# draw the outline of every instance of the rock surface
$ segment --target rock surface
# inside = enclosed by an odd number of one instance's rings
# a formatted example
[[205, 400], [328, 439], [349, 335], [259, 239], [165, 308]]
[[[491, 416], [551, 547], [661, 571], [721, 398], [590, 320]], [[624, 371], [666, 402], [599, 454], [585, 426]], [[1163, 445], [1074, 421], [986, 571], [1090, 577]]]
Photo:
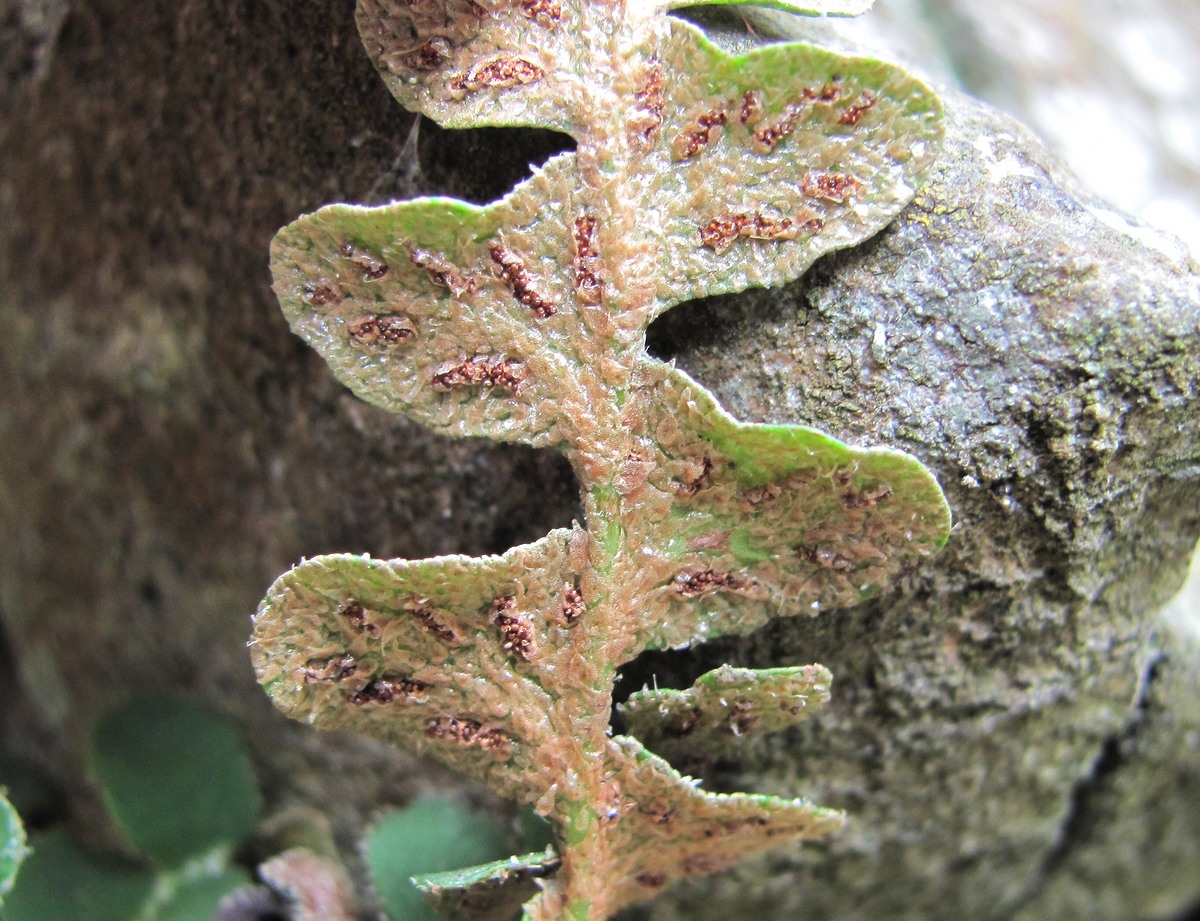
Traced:
[[[807, 623], [784, 622], [741, 646], [697, 650], [701, 658], [757, 665], [819, 660], [834, 672], [834, 703], [821, 720], [762, 751], [745, 783], [761, 769], [779, 790], [800, 783], [805, 795], [849, 809], [853, 825], [826, 855], [807, 855], [788, 890], [765, 889], [752, 910], [771, 917], [904, 918], [1160, 918], [1176, 911], [1200, 890], [1193, 868], [1200, 857], [1200, 716], [1193, 696], [1200, 662], [1194, 637], [1170, 632], [1154, 613], [1179, 587], [1199, 525], [1195, 341], [1200, 328], [1200, 277], [1183, 246], [1126, 220], [1082, 193], [1025, 129], [974, 102], [951, 94], [948, 144], [940, 164], [911, 207], [873, 242], [821, 264], [806, 280], [785, 290], [684, 306], [652, 327], [652, 347], [713, 388], [731, 412], [743, 419], [810, 422], [859, 444], [893, 444], [915, 453], [937, 473], [958, 522], [948, 549], [901, 594]], [[744, 911], [753, 870], [740, 881], [648, 913], [653, 918], [718, 917]]]
[[[1200, 646], [1154, 613], [1178, 586], [1200, 526], [1196, 345], [1200, 322], [1197, 269], [1177, 243], [1116, 214], [1080, 190], [1039, 143], [1010, 120], [950, 95], [950, 144], [936, 175], [900, 219], [874, 242], [824, 262], [789, 288], [677, 308], [652, 331], [653, 344], [711, 386], [740, 418], [811, 422], [852, 441], [906, 447], [938, 472], [960, 522], [949, 549], [899, 593], [862, 608], [639, 664], [639, 675], [683, 679], [724, 660], [751, 665], [821, 661], [835, 672], [835, 703], [813, 727], [756, 746], [741, 763], [704, 766], [709, 785], [805, 794], [852, 812], [851, 830], [829, 850], [786, 855], [692, 887], [638, 914], [651, 918], [795, 917], [1159, 920], [1200, 897]], [[255, 686], [244, 647], [249, 615], [271, 579], [302, 555], [337, 549], [406, 556], [498, 550], [569, 522], [575, 511], [570, 471], [550, 454], [438, 438], [356, 402], [287, 331], [268, 287], [265, 252], [274, 230], [297, 214], [331, 200], [372, 201], [446, 191], [480, 201], [500, 195], [564, 139], [491, 130], [463, 137], [422, 124], [418, 138], [368, 66], [352, 28], [350, 4], [95, 2], [83, 7], [27, 0], [0, 24], [0, 316], [0, 447], [3, 453], [0, 570], [5, 665], [3, 750], [32, 756], [69, 788], [76, 821], [102, 836], [80, 782], [85, 734], [103, 710], [136, 689], [183, 687], [237, 718], [252, 737], [273, 807], [297, 800], [328, 804], [348, 848], [378, 806], [454, 782], [440, 771], [358, 739], [315, 735], [277, 716]]]

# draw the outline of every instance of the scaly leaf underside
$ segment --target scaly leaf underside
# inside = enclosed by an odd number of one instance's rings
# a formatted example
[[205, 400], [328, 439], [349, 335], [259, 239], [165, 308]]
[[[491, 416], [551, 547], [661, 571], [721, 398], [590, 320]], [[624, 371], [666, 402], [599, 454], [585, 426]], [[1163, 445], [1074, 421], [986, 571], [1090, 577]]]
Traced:
[[[536, 808], [555, 824], [559, 864], [525, 911], [530, 919], [599, 919], [681, 877], [721, 869], [746, 853], [833, 833], [841, 817], [798, 800], [706, 794], [633, 738], [607, 736], [614, 670], [641, 652], [754, 629], [771, 619], [853, 604], [899, 580], [946, 541], [949, 512], [933, 476], [912, 457], [886, 449], [857, 449], [803, 426], [740, 424], [702, 387], [644, 352], [644, 329], [659, 313], [686, 299], [794, 280], [822, 253], [857, 243], [881, 229], [910, 198], [941, 144], [940, 105], [929, 89], [897, 67], [798, 44], [774, 45], [737, 57], [716, 48], [695, 27], [661, 14], [676, 3], [587, 0], [359, 0], [359, 30], [386, 83], [403, 104], [448, 126], [535, 125], [569, 132], [578, 146], [487, 207], [434, 197], [373, 208], [332, 205], [283, 228], [271, 248], [275, 287], [289, 322], [360, 397], [446, 433], [556, 447], [570, 459], [582, 485], [586, 524], [496, 557], [385, 561], [350, 555], [317, 556], [287, 573], [271, 589], [256, 619], [255, 661], [263, 684], [285, 712], [323, 728], [353, 729], [422, 751]], [[829, 672], [810, 666], [782, 671], [717, 670], [688, 691], [645, 692], [626, 707], [630, 728], [664, 754], [786, 727], [828, 699]], [[853, 15], [869, 0], [779, 0], [774, 6], [818, 15]]]

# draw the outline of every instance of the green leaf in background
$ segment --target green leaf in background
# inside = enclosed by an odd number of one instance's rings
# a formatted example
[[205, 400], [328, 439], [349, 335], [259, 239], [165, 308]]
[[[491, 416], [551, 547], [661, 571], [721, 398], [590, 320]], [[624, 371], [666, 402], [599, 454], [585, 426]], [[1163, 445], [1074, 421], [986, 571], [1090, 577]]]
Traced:
[[418, 877], [412, 881], [427, 897], [439, 916], [446, 921], [511, 921], [519, 915], [522, 904], [534, 897], [538, 891], [538, 881], [552, 874], [562, 863], [551, 846], [541, 851], [513, 857], [476, 867]]
[[30, 854], [23, 865], [17, 882], [4, 905], [4, 921], [130, 921], [137, 916], [150, 896], [154, 886], [154, 874], [150, 871], [121, 861], [94, 856], [79, 848], [62, 829], [34, 837]]
[[152, 914], [153, 921], [210, 921], [220, 901], [227, 895], [251, 882], [247, 872], [239, 868], [221, 868], [216, 871], [182, 881], [170, 896]]
[[109, 715], [98, 727], [92, 743], [92, 770], [102, 786], [110, 811], [131, 842], [142, 853], [163, 867], [177, 867], [189, 858], [237, 843], [253, 830], [258, 820], [260, 801], [246, 751], [234, 727], [181, 699], [157, 694], [133, 699]]
[[3, 905], [4, 898], [11, 889], [18, 869], [27, 852], [24, 829], [16, 811], [4, 795], [0, 792], [0, 905]]
[[381, 902], [391, 921], [439, 921], [411, 879], [415, 875], [433, 874], [495, 861], [507, 855], [508, 849], [505, 831], [497, 822], [472, 812], [457, 802], [449, 799], [425, 798], [383, 819], [370, 833], [365, 844], [365, 858]]

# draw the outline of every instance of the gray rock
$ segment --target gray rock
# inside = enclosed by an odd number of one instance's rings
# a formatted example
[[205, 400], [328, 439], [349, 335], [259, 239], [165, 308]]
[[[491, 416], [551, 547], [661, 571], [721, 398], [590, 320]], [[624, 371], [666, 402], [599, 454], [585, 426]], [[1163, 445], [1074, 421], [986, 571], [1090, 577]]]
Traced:
[[793, 789], [851, 811], [851, 829], [827, 852], [780, 859], [768, 876], [788, 884], [756, 886], [761, 866], [646, 912], [653, 919], [741, 916], [946, 919], [1161, 918], [1200, 895], [1200, 713], [1196, 701], [1200, 645], [1168, 627], [1156, 612], [1179, 588], [1200, 524], [1196, 345], [1200, 331], [1200, 278], [1183, 245], [1124, 218], [1084, 193], [1027, 130], [965, 97], [948, 93], [949, 135], [943, 158], [913, 204], [875, 241], [825, 261], [789, 289], [685, 305], [651, 329], [653, 347], [714, 388], [729, 410], [742, 419], [813, 423], [857, 444], [893, 444], [915, 453], [938, 474], [958, 522], [948, 549], [901, 594], [810, 622], [784, 622], [743, 644], [697, 651], [702, 658], [757, 665], [819, 660], [835, 674], [834, 703], [814, 724], [760, 750], [735, 779], [754, 788]]

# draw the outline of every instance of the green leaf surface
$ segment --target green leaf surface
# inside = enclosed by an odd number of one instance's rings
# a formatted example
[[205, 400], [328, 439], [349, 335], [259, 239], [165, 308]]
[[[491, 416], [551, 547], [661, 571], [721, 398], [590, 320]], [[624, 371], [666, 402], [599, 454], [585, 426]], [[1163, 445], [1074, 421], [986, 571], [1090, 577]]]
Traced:
[[460, 0], [427, 0], [412, 4], [383, 0], [359, 0], [357, 18], [362, 40], [389, 90], [409, 110], [421, 112], [448, 128], [493, 125], [546, 126], [569, 132], [574, 126], [590, 86], [581, 78], [579, 62], [587, 59], [587, 48], [601, 43], [605, 36], [604, 23], [596, 21], [596, 6], [576, 0], [522, 0], [509, 4]]
[[831, 674], [824, 666], [814, 665], [759, 670], [722, 665], [700, 677], [689, 690], [645, 689], [631, 695], [620, 708], [629, 733], [639, 739], [646, 747], [671, 760], [699, 752], [715, 755], [731, 747], [731, 743], [782, 730], [806, 719], [830, 699]]
[[65, 831], [57, 830], [34, 836], [32, 849], [4, 906], [5, 921], [127, 921], [136, 918], [149, 899], [154, 887], [154, 875], [150, 870], [112, 859], [97, 857], [83, 850], [71, 840]]
[[156, 906], [147, 921], [210, 921], [220, 901], [226, 896], [251, 882], [249, 874], [240, 868], [221, 868], [211, 872], [207, 872], [181, 881], [167, 899]]
[[950, 529], [950, 511], [932, 474], [913, 457], [890, 449], [858, 449], [805, 426], [739, 424], [722, 410], [711, 395], [682, 372], [654, 362], [645, 365], [646, 385], [641, 391], [661, 455], [626, 525], [636, 546], [647, 546], [639, 578], [645, 587], [640, 601], [648, 612], [642, 642], [653, 648], [682, 645], [697, 637], [749, 632], [774, 617], [821, 613], [826, 609], [854, 605], [910, 573], [944, 544]]
[[173, 868], [198, 855], [223, 847], [230, 848], [249, 834], [257, 824], [260, 802], [247, 754], [235, 727], [186, 701], [169, 695], [148, 695], [131, 700], [102, 720], [92, 740], [91, 769], [100, 783], [112, 814], [134, 847], [161, 866]]
[[423, 874], [413, 879], [414, 885], [423, 892], [439, 918], [445, 921], [513, 921], [520, 913], [520, 907], [538, 892], [537, 881], [552, 874], [562, 862], [552, 848], [469, 868], [434, 874]]
[[853, 58], [801, 42], [777, 44], [734, 56], [713, 45], [694, 25], [673, 20], [663, 56], [675, 77], [666, 88], [663, 122], [641, 168], [645, 177], [636, 185], [638, 220], [626, 245], [655, 253], [656, 313], [685, 300], [778, 284], [797, 278], [822, 254], [856, 244], [881, 230], [909, 200], [942, 145], [941, 105], [933, 91], [900, 67], [869, 58]]
[[451, 870], [457, 867], [494, 861], [507, 851], [507, 839], [503, 828], [493, 821], [469, 810], [455, 800], [426, 798], [386, 817], [371, 830], [365, 842], [364, 856], [378, 895], [391, 921], [437, 921], [437, 918], [412, 880], [414, 876]]
[[608, 742], [609, 789], [620, 792], [603, 833], [609, 837], [610, 863], [606, 870], [604, 885], [609, 912], [654, 896], [670, 883], [727, 869], [744, 857], [790, 844], [827, 839], [841, 829], [846, 819], [841, 812], [815, 806], [804, 800], [738, 793], [718, 794], [701, 791], [696, 781], [683, 777], [663, 759], [645, 749], [637, 740], [619, 735]]
[[4, 903], [4, 898], [12, 888], [18, 870], [27, 853], [25, 831], [17, 812], [7, 798], [4, 790], [0, 787], [0, 905]]
[[325, 358], [336, 375], [362, 399], [453, 436], [483, 436], [542, 447], [563, 444], [588, 404], [578, 373], [587, 357], [573, 292], [570, 226], [574, 156], [559, 156], [503, 200], [483, 208], [450, 199], [427, 198], [375, 208], [335, 204], [299, 219], [280, 231], [271, 248], [276, 293], [292, 328]]
[[[555, 696], [554, 677], [538, 668], [541, 657], [562, 644], [570, 627], [546, 613], [562, 609], [564, 590], [574, 584], [568, 560], [573, 532], [562, 530], [499, 557], [474, 558], [454, 556], [412, 562], [347, 555], [322, 556], [302, 563], [277, 581], [257, 614], [253, 656], [262, 684], [286, 713], [322, 729], [350, 729], [425, 752], [452, 767], [506, 788], [513, 796], [536, 790], [537, 750], [555, 736], [545, 717]], [[504, 645], [510, 638], [496, 621], [497, 606], [511, 602], [511, 617], [526, 620], [528, 654]]]

